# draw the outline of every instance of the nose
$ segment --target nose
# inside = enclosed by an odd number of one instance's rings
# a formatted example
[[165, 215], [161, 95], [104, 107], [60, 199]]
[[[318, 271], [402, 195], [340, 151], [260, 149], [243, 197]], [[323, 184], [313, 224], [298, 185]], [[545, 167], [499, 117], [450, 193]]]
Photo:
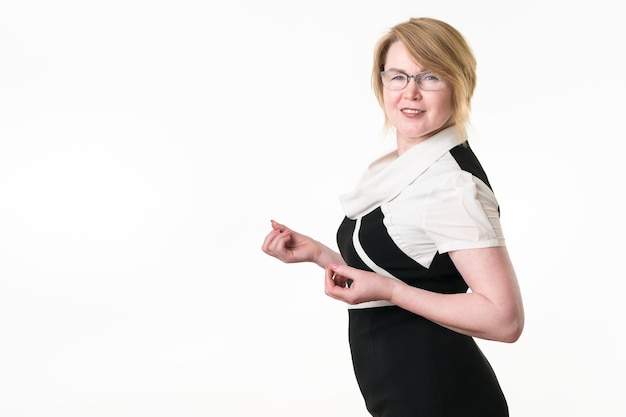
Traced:
[[403, 91], [403, 94], [404, 98], [412, 100], [417, 100], [421, 98], [421, 91], [417, 83], [417, 80], [413, 75], [405, 87]]

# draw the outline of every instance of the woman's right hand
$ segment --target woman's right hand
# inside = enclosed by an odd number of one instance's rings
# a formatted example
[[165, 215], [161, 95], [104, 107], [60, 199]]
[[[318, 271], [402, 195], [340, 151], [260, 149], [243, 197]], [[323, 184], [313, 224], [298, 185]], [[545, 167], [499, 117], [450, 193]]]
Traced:
[[267, 254], [276, 258], [286, 263], [309, 262], [317, 263], [322, 249], [320, 244], [316, 241], [309, 237], [296, 232], [273, 220], [271, 221], [272, 231], [266, 236], [261, 249]]

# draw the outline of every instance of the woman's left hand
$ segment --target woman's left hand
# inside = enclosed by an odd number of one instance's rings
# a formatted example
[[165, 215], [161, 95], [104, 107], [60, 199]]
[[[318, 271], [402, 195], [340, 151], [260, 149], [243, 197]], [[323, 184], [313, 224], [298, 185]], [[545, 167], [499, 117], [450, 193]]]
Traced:
[[332, 298], [343, 301], [349, 304], [357, 304], [369, 301], [386, 300], [391, 299], [395, 286], [403, 284], [399, 281], [372, 272], [360, 270], [346, 265], [341, 265], [331, 264], [325, 268], [325, 293]]

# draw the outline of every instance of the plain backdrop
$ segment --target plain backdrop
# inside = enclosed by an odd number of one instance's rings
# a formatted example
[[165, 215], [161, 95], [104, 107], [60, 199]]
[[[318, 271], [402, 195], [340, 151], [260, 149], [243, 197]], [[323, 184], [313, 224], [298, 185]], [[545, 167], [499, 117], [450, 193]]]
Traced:
[[273, 218], [334, 247], [336, 229], [343, 216], [337, 197], [350, 190], [371, 159], [394, 142], [382, 134], [382, 117], [369, 83], [374, 42], [390, 27], [411, 17], [428, 16], [448, 21], [465, 35], [477, 56], [479, 81], [473, 104], [470, 142], [486, 169], [500, 203], [504, 230], [523, 292], [527, 317], [525, 332], [516, 344], [478, 341], [500, 378], [514, 417], [614, 417], [626, 415], [623, 380], [626, 369], [624, 330], [624, 177], [623, 166], [625, 71], [623, 18], [614, 2], [527, 1], [514, 3], [485, 1], [228, 1], [0, 1], [0, 417], [80, 417], [321, 416], [362, 417], [367, 415], [353, 375], [348, 349], [346, 306], [323, 295], [322, 270], [310, 264], [286, 265], [261, 253], [261, 245]]

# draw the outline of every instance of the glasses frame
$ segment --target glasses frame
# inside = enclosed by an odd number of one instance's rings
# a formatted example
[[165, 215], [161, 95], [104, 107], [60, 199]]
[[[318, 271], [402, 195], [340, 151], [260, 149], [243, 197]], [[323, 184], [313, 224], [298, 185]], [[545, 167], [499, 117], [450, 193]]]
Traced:
[[[381, 77], [381, 81], [384, 87], [392, 91], [398, 91], [402, 90], [407, 87], [409, 83], [411, 78], [413, 78], [416, 84], [420, 90], [427, 91], [437, 91], [443, 87], [443, 82], [440, 78], [439, 80], [442, 84], [441, 87], [434, 90], [424, 89], [422, 85], [420, 84], [422, 79], [424, 75], [429, 74], [433, 74], [432, 71], [428, 70], [416, 73], [417, 74], [410, 75], [398, 70], [390, 70], [386, 71], [384, 70], [379, 72], [379, 76]], [[385, 83], [383, 75], [387, 72], [393, 72], [399, 74], [397, 75], [402, 75], [406, 76], [406, 82], [404, 86], [400, 88], [396, 89], [388, 87]]]

